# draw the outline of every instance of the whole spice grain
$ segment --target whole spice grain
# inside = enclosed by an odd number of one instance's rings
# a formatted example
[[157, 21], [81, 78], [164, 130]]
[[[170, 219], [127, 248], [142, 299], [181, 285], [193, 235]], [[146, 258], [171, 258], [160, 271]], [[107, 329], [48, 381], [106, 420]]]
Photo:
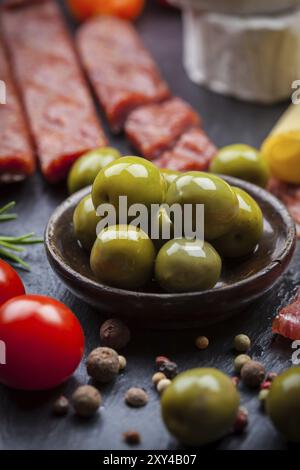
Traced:
[[196, 338], [195, 343], [196, 347], [201, 350], [205, 350], [209, 345], [209, 339], [205, 336], [200, 336]]
[[125, 400], [126, 404], [132, 407], [141, 407], [145, 406], [148, 402], [148, 396], [144, 389], [133, 387], [126, 392], [125, 396]]
[[260, 384], [260, 390], [269, 390], [271, 386], [272, 383], [269, 381], [266, 380]]
[[244, 384], [250, 388], [258, 388], [260, 385], [264, 380], [265, 374], [265, 370], [264, 366], [260, 363], [256, 361], [250, 361], [246, 362], [246, 364], [242, 367], [241, 372], [241, 378]]
[[172, 383], [171, 380], [167, 379], [162, 379], [162, 380], [158, 382], [157, 387], [156, 387], [159, 394], [162, 394], [169, 386]]
[[241, 352], [245, 352], [250, 349], [251, 345], [251, 341], [249, 337], [247, 335], [243, 334], [238, 334], [240, 335], [235, 336], [234, 341], [234, 347], [236, 351]]
[[69, 410], [69, 400], [64, 396], [60, 396], [53, 404], [52, 411], [55, 416], [63, 416], [67, 414]]
[[73, 393], [72, 398], [72, 404], [74, 408], [75, 412], [78, 416], [87, 418], [93, 416], [97, 411], [101, 405], [102, 400], [101, 396], [99, 392], [95, 387], [89, 385], [85, 385], [77, 388], [77, 390]]
[[269, 372], [268, 374], [267, 372], [266, 381], [272, 382], [278, 375], [277, 373], [273, 372]]
[[240, 374], [240, 372], [242, 368], [247, 362], [251, 361], [251, 359], [248, 355], [242, 354], [236, 357], [234, 361], [234, 367], [235, 373]]
[[155, 360], [156, 365], [158, 368], [162, 365], [167, 362], [171, 362], [169, 358], [165, 356], [157, 356]]
[[120, 355], [118, 356], [119, 364], [119, 372], [123, 371], [126, 367], [127, 365], [127, 361], [125, 357]]
[[178, 367], [176, 363], [172, 362], [164, 362], [159, 368], [159, 372], [161, 372], [169, 379], [173, 379], [178, 373]]
[[248, 412], [246, 408], [242, 407], [240, 407], [237, 415], [235, 420], [234, 427], [234, 431], [236, 434], [240, 434], [244, 432], [244, 431], [248, 425]]
[[138, 432], [133, 430], [126, 431], [128, 432], [123, 433], [123, 438], [126, 443], [130, 445], [136, 445], [140, 443], [141, 442], [141, 438], [139, 433]]
[[105, 383], [112, 381], [116, 377], [119, 372], [119, 357], [116, 351], [110, 348], [106, 347], [99, 347], [92, 351], [89, 355], [86, 362], [87, 372], [89, 376], [93, 378], [96, 382]]
[[131, 336], [130, 331], [126, 324], [121, 321], [122, 320], [116, 319], [110, 319], [105, 321], [102, 325], [100, 329], [100, 335], [101, 345], [109, 347], [114, 349], [119, 350], [127, 346], [130, 340]]
[[262, 407], [263, 409], [265, 406], [265, 402], [267, 397], [269, 393], [269, 390], [267, 389], [262, 389], [264, 390], [260, 390], [258, 397], [259, 400]]
[[238, 385], [240, 381], [239, 377], [235, 376], [233, 378], [232, 376], [232, 380], [231, 378], [233, 384], [236, 386], [238, 386]]
[[162, 372], [159, 372], [155, 373], [152, 377], [152, 382], [156, 387], [157, 385], [161, 380], [166, 379], [165, 373], [164, 375]]

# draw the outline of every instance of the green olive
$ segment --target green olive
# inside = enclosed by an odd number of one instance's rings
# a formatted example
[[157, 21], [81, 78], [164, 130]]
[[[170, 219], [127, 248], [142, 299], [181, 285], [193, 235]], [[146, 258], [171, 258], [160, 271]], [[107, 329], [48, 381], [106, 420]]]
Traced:
[[222, 266], [221, 258], [215, 250], [209, 243], [198, 240], [174, 239], [166, 243], [160, 250], [157, 256], [155, 266], [155, 276], [162, 288], [169, 292], [187, 292], [200, 291], [212, 288], [218, 281], [220, 277]]
[[166, 193], [166, 183], [159, 169], [149, 161], [139, 157], [123, 157], [108, 165], [99, 172], [94, 182], [92, 190], [92, 197], [95, 208], [104, 203], [111, 203], [118, 212], [119, 204], [119, 196], [127, 196], [127, 201], [128, 207], [136, 203], [144, 204], [148, 209], [153, 204], [160, 204], [164, 201]]
[[210, 172], [233, 176], [250, 182], [262, 187], [266, 187], [269, 177], [269, 169], [266, 161], [256, 149], [250, 146], [242, 144], [233, 144], [235, 145], [230, 145], [223, 148], [217, 153], [210, 166]]
[[168, 188], [172, 182], [182, 173], [178, 171], [166, 169], [162, 169], [160, 170], [163, 176], [166, 181], [167, 185]]
[[96, 214], [90, 193], [80, 201], [75, 210], [73, 216], [73, 222], [75, 234], [77, 239], [86, 250], [90, 251], [97, 237], [96, 232], [97, 225], [100, 219]]
[[176, 437], [179, 441], [188, 446], [201, 446], [215, 441], [219, 439], [229, 432], [234, 423], [239, 407], [239, 395], [236, 388], [229, 377], [217, 369], [211, 368], [198, 368], [179, 374], [166, 389], [163, 393], [161, 401], [161, 409], [164, 422], [170, 433]]
[[173, 223], [165, 207], [162, 205], [159, 210], [156, 214], [153, 221], [151, 219], [151, 224], [150, 226], [152, 231], [149, 235], [153, 242], [157, 250], [158, 250], [168, 241], [173, 238], [174, 230]]
[[205, 220], [204, 229], [204, 233], [205, 239], [210, 240], [216, 239], [230, 230], [238, 211], [238, 201], [236, 195], [230, 186], [224, 180], [217, 176], [202, 172], [189, 172], [178, 176], [174, 182], [169, 187], [166, 199], [166, 203], [170, 205], [177, 203], [181, 205], [190, 204], [194, 205], [193, 220], [193, 230], [196, 227], [195, 204], [204, 204], [204, 216]]
[[247, 193], [241, 189], [233, 187], [239, 202], [239, 210], [232, 227], [230, 231], [218, 239], [213, 242], [214, 246], [221, 255], [225, 257], [240, 257], [248, 255], [253, 252], [262, 237], [263, 229], [263, 217], [261, 209], [253, 198]]
[[144, 232], [135, 226], [127, 225], [117, 225], [108, 227], [101, 231], [96, 240], [92, 249], [90, 260], [91, 268], [97, 279], [106, 284], [117, 287], [127, 289], [135, 289], [141, 287], [147, 283], [152, 277], [155, 258], [155, 249], [152, 242]]
[[300, 443], [300, 367], [292, 367], [281, 374], [273, 381], [266, 400], [266, 411], [276, 428], [284, 435], [286, 439], [292, 442]]
[[94, 181], [96, 177], [100, 170], [108, 164], [122, 156], [116, 149], [109, 147], [105, 147], [103, 148], [95, 149], [86, 153], [76, 160], [71, 169], [68, 176], [68, 189], [70, 194], [75, 192], [84, 187], [91, 185]]

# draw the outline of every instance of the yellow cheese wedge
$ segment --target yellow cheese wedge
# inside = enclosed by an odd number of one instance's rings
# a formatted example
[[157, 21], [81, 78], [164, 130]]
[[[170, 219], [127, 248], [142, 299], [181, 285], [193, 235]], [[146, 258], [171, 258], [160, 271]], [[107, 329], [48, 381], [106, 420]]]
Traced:
[[261, 150], [263, 155], [268, 161], [272, 174], [281, 180], [289, 183], [300, 184], [300, 105], [291, 105], [278, 122], [271, 133], [263, 143]]

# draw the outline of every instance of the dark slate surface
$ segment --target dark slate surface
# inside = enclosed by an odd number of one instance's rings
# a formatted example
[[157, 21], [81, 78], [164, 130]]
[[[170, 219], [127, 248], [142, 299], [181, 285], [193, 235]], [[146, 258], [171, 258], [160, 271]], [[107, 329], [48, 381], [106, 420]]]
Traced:
[[[71, 414], [66, 418], [58, 419], [51, 416], [51, 403], [61, 392], [70, 394], [78, 383], [82, 384], [87, 382], [84, 364], [80, 366], [75, 375], [65, 386], [51, 392], [34, 394], [10, 391], [0, 387], [0, 449], [128, 449], [122, 441], [122, 433], [129, 429], [136, 429], [142, 433], [142, 444], [137, 448], [177, 450], [178, 445], [165, 429], [160, 418], [159, 399], [151, 384], [151, 377], [154, 371], [154, 357], [165, 353], [178, 363], [181, 370], [199, 366], [214, 366], [232, 375], [234, 354], [231, 348], [233, 336], [242, 332], [248, 334], [253, 340], [252, 356], [263, 361], [268, 370], [280, 371], [290, 366], [292, 350], [289, 341], [278, 338], [274, 340], [271, 333], [271, 320], [280, 306], [287, 302], [299, 283], [300, 244], [289, 270], [269, 295], [259, 301], [243, 315], [227, 323], [199, 331], [134, 331], [132, 342], [124, 352], [128, 360], [128, 368], [113, 384], [102, 388], [104, 406], [99, 416], [89, 421], [81, 421]], [[191, 84], [182, 67], [181, 26], [179, 14], [171, 11], [152, 6], [138, 23], [138, 28], [175, 93], [186, 99], [198, 109], [204, 119], [205, 127], [218, 146], [238, 141], [258, 146], [286, 106], [263, 107], [242, 103], [210, 93]], [[21, 184], [0, 189], [1, 204], [15, 198], [20, 219], [10, 224], [10, 229], [16, 234], [34, 230], [41, 235], [52, 211], [67, 195], [64, 186], [49, 187], [38, 174], [30, 180]], [[86, 337], [86, 354], [99, 344], [99, 327], [101, 323], [101, 313], [94, 311], [72, 296], [51, 272], [42, 246], [31, 249], [27, 257], [33, 268], [31, 273], [21, 273], [28, 292], [54, 296], [67, 304], [76, 314], [82, 323]], [[222, 449], [282, 449], [288, 447], [260, 410], [256, 394], [241, 388], [242, 403], [248, 408], [250, 415], [249, 431], [241, 437], [230, 436], [215, 446]], [[144, 387], [149, 393], [150, 403], [143, 409], [129, 409], [123, 402], [124, 393], [131, 386]], [[200, 352], [194, 347], [194, 339], [199, 334], [207, 334], [212, 343], [206, 351]], [[123, 137], [117, 139], [110, 136], [112, 144], [116, 145], [125, 153], [130, 152]]]

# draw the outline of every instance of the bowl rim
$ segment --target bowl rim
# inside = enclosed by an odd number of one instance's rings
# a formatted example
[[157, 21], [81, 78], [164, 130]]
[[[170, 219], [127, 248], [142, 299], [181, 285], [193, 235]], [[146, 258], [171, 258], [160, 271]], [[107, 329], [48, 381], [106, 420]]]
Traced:
[[104, 284], [83, 275], [67, 264], [58, 254], [52, 239], [51, 235], [57, 222], [64, 212], [74, 205], [73, 200], [79, 201], [90, 192], [91, 186], [86, 187], [72, 194], [59, 205], [54, 211], [50, 217], [45, 230], [44, 239], [47, 255], [64, 274], [80, 283], [88, 284], [95, 291], [107, 291], [118, 296], [123, 296], [144, 299], [157, 299], [170, 300], [188, 298], [190, 299], [202, 297], [213, 294], [220, 294], [228, 292], [233, 292], [242, 288], [247, 285], [251, 285], [276, 270], [277, 266], [283, 263], [287, 258], [291, 258], [296, 246], [296, 229], [294, 221], [283, 203], [267, 190], [241, 179], [225, 175], [218, 175], [233, 186], [237, 186], [253, 195], [259, 195], [261, 199], [265, 199], [280, 215], [286, 228], [287, 234], [284, 244], [278, 256], [266, 266], [247, 278], [238, 281], [231, 285], [225, 285], [202, 291], [198, 291], [179, 293], [155, 292], [148, 292], [122, 289]]

